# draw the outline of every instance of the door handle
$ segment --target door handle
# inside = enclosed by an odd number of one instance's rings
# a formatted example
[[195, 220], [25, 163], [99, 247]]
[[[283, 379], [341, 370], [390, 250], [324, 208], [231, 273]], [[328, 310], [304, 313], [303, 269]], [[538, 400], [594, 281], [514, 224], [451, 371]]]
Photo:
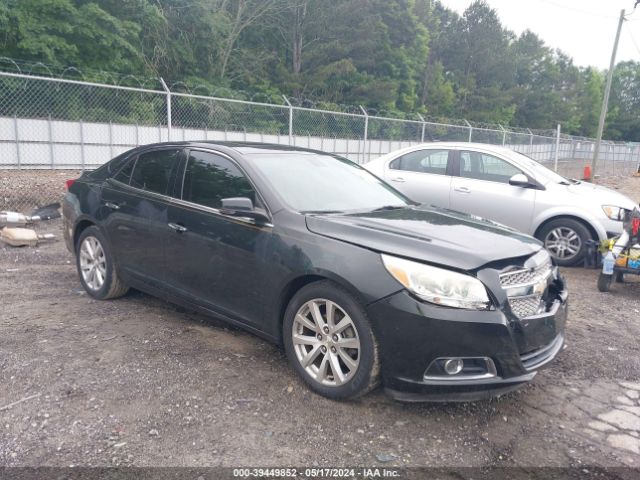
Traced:
[[456, 187], [455, 186], [454, 191], [461, 193], [471, 193], [471, 190], [467, 187]]
[[391, 179], [392, 181], [401, 183], [405, 182], [405, 179], [401, 177], [396, 177]]
[[113, 210], [119, 210], [120, 208], [120, 206], [116, 203], [106, 201], [104, 204], [107, 208], [109, 208]]
[[173, 229], [174, 230], [179, 233], [182, 233], [187, 231], [187, 228], [181, 225], [174, 223], [168, 223], [169, 228]]

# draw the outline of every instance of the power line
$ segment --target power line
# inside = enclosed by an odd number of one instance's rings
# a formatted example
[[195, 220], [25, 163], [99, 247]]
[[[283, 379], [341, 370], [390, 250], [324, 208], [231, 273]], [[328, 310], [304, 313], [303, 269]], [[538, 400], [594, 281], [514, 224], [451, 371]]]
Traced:
[[638, 53], [640, 54], [640, 47], [636, 41], [630, 29], [626, 29], [626, 31], [631, 39], [632, 42]]

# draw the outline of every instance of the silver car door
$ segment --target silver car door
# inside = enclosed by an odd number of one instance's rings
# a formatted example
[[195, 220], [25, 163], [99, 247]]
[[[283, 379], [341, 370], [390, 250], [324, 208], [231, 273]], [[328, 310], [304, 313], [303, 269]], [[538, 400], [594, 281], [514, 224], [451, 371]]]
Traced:
[[522, 170], [506, 160], [482, 152], [461, 150], [459, 154], [459, 176], [453, 177], [451, 192], [451, 209], [456, 210], [490, 219], [529, 234], [534, 210], [537, 190], [533, 187], [514, 186], [509, 183], [510, 178], [517, 174], [526, 174]]
[[452, 177], [450, 173], [450, 150], [444, 149], [421, 149], [403, 155], [389, 162], [385, 176], [389, 183], [416, 202], [429, 204], [445, 208], [450, 208], [450, 193]]

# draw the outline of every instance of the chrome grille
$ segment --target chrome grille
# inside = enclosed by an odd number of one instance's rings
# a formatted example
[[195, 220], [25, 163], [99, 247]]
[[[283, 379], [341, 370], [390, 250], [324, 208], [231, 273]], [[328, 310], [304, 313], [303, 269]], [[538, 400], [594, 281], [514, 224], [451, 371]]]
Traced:
[[524, 267], [519, 267], [515, 266], [499, 275], [500, 283], [507, 295], [511, 309], [516, 316], [521, 319], [533, 316], [538, 314], [544, 309], [543, 294], [547, 287], [546, 285], [553, 272], [553, 266], [550, 257], [546, 251], [542, 251], [532, 257], [526, 262]]
[[510, 298], [509, 302], [511, 309], [516, 316], [520, 318], [526, 318], [540, 313], [543, 306], [542, 299], [542, 295], [531, 295], [533, 296]]
[[552, 265], [549, 258], [546, 262], [534, 268], [528, 269], [516, 269], [500, 274], [500, 282], [503, 287], [510, 287], [520, 285], [524, 285], [533, 284], [548, 277], [552, 270]]

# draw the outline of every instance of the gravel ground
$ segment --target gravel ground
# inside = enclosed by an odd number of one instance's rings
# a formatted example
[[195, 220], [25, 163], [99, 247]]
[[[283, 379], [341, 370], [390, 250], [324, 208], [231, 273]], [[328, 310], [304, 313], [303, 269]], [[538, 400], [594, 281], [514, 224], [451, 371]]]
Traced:
[[[298, 465], [343, 466], [475, 466], [640, 467], [640, 278], [631, 278], [626, 285], [617, 285], [606, 295], [596, 290], [597, 270], [563, 269], [570, 286], [571, 313], [567, 329], [567, 349], [525, 389], [496, 399], [467, 404], [401, 404], [377, 391], [355, 402], [337, 403], [309, 392], [288, 366], [282, 351], [252, 335], [230, 328], [222, 322], [190, 313], [136, 291], [117, 301], [96, 302], [82, 292], [71, 257], [61, 241], [29, 249], [0, 248], [0, 466], [275, 466]], [[24, 189], [57, 189], [70, 176], [67, 171], [19, 175]], [[640, 200], [640, 178], [612, 179], [608, 184]], [[46, 225], [48, 230], [60, 231], [60, 221]]]

